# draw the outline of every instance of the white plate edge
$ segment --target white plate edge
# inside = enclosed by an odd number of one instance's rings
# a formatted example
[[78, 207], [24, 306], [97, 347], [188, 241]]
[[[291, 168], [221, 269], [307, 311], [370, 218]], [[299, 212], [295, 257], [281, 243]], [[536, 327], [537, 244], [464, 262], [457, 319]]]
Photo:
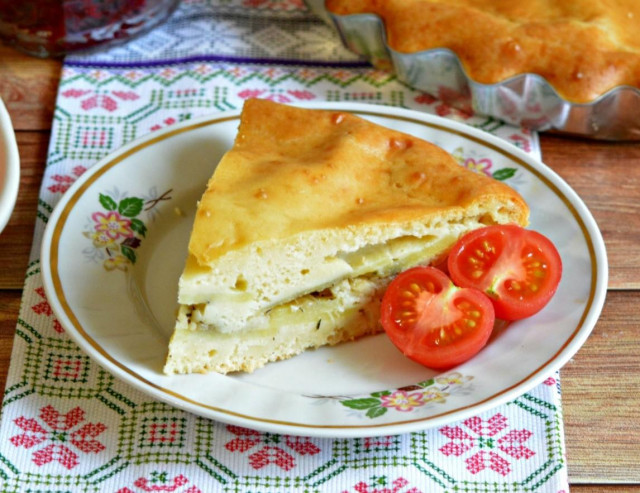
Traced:
[[2, 139], [5, 143], [6, 149], [0, 149], [0, 152], [5, 152], [7, 165], [5, 171], [4, 182], [0, 191], [0, 223], [0, 233], [4, 230], [13, 212], [17, 200], [20, 180], [20, 160], [16, 137], [12, 124], [10, 116], [2, 99], [0, 99], [0, 131], [2, 135]]

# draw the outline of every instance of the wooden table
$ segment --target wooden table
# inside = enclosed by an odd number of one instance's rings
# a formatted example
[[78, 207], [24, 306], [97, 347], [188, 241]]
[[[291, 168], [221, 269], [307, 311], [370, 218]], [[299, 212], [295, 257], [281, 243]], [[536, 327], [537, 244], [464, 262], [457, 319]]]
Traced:
[[[605, 143], [543, 135], [541, 139], [544, 161], [568, 182], [584, 200], [596, 218], [607, 244], [610, 267], [609, 294], [600, 320], [585, 345], [561, 372], [567, 453], [572, 490], [581, 493], [640, 492], [640, 143]], [[0, 386], [4, 388], [35, 222], [38, 193], [44, 169], [61, 63], [57, 61], [33, 59], [0, 45], [0, 95], [8, 108], [16, 131], [21, 160], [21, 174], [19, 198], [11, 220], [0, 238]]]

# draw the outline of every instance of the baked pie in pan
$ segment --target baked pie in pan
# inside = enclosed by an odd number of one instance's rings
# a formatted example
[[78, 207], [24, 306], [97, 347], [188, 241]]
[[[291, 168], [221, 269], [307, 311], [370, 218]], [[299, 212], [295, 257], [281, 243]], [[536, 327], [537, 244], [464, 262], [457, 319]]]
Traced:
[[640, 2], [633, 0], [606, 1], [602, 0], [530, 0], [519, 2], [495, 0], [307, 0], [308, 6], [336, 27], [347, 47], [369, 59], [376, 66], [394, 70], [399, 78], [413, 87], [442, 98], [449, 94], [468, 97], [474, 111], [537, 130], [552, 130], [602, 139], [623, 140], [640, 138]]

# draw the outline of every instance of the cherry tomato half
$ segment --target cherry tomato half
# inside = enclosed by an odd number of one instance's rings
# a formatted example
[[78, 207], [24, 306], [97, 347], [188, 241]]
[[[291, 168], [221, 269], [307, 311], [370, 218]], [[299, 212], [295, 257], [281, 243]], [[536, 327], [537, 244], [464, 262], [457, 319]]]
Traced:
[[495, 318], [493, 306], [487, 296], [478, 290], [456, 287], [442, 271], [432, 267], [415, 267], [400, 274], [391, 282], [383, 297], [381, 308], [381, 323], [392, 342], [409, 358], [428, 367], [436, 369], [446, 369], [457, 365], [471, 358], [485, 346], [492, 331]]
[[531, 316], [543, 308], [550, 300], [556, 291], [562, 274], [562, 263], [559, 253], [550, 240], [541, 234], [515, 225], [495, 225], [472, 231], [459, 239], [450, 253], [448, 261], [449, 274], [456, 285], [481, 290], [489, 296], [494, 305], [496, 317], [505, 320], [516, 320]]

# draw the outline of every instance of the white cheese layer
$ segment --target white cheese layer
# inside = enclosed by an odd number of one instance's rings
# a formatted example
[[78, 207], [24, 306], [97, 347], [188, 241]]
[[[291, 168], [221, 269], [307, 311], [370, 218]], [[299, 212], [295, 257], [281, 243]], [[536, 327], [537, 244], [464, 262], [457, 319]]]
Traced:
[[[183, 311], [189, 314], [189, 326], [193, 329], [197, 327], [216, 330], [223, 333], [229, 333], [241, 330], [249, 330], [268, 326], [278, 308], [284, 306], [298, 306], [300, 298], [329, 289], [334, 297], [341, 291], [340, 297], [348, 296], [342, 289], [345, 280], [352, 280], [372, 275], [380, 278], [387, 277], [413, 266], [432, 262], [439, 253], [448, 250], [457, 237], [454, 233], [437, 237], [429, 236], [420, 238], [409, 236], [400, 237], [378, 245], [369, 245], [352, 252], [341, 252], [331, 257], [316, 259], [303, 269], [299, 281], [295, 283], [282, 284], [277, 292], [267, 297], [259, 291], [255, 291], [241, 281], [224, 290], [218, 289], [206, 297], [207, 287], [212, 287], [206, 280], [212, 274], [204, 270], [200, 273], [192, 269], [188, 284], [182, 279], [181, 290]], [[200, 288], [189, 291], [187, 287], [195, 288], [200, 282]], [[193, 301], [184, 303], [188, 299]]]

